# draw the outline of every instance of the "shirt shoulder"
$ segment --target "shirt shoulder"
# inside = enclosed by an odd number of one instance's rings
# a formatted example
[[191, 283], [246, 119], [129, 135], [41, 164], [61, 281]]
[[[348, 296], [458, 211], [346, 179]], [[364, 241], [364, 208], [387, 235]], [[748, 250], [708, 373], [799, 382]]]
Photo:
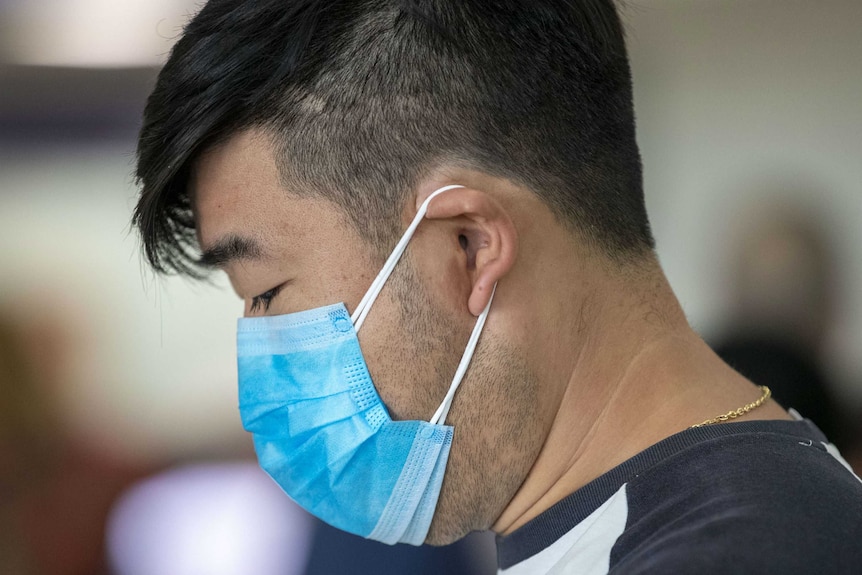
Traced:
[[572, 573], [590, 574], [689, 573], [715, 572], [718, 566], [731, 572], [794, 573], [856, 573], [862, 562], [862, 484], [814, 424], [804, 421], [751, 421], [687, 430], [656, 444], [583, 487], [511, 535], [498, 538], [498, 560], [503, 574]]
[[628, 521], [612, 550], [609, 565], [611, 573], [626, 574], [671, 572], [680, 574], [711, 572], [718, 564], [740, 572], [785, 573], [857, 573], [862, 567], [862, 483], [837, 456], [837, 452], [821, 437], [782, 433], [766, 430], [729, 435], [705, 441], [677, 453], [628, 481]]

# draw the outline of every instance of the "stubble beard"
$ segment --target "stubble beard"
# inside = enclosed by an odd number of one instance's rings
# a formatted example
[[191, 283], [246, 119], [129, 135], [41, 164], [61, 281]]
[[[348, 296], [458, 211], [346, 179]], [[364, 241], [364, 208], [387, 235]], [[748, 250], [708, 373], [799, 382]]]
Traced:
[[479, 347], [461, 389], [455, 398], [449, 418], [455, 429], [451, 452], [438, 504], [426, 542], [433, 545], [450, 544], [473, 531], [490, 529], [525, 479], [541, 448], [541, 431], [538, 416], [538, 401], [535, 376], [508, 345], [489, 334]]
[[[472, 531], [489, 529], [522, 484], [541, 448], [541, 427], [536, 376], [519, 354], [517, 349], [498, 335], [486, 331], [482, 335], [468, 371], [455, 397], [446, 423], [454, 426], [454, 436], [441, 491], [426, 543], [433, 545], [445, 545], [464, 537]], [[410, 371], [418, 368], [433, 374], [433, 381], [421, 390], [415, 390], [414, 403], [417, 413], [432, 413], [439, 405], [448, 389], [473, 327], [433, 303], [408, 256], [402, 261], [392, 279], [393, 293], [400, 303], [404, 326], [415, 353]], [[405, 372], [403, 381], [417, 381], [416, 372]]]

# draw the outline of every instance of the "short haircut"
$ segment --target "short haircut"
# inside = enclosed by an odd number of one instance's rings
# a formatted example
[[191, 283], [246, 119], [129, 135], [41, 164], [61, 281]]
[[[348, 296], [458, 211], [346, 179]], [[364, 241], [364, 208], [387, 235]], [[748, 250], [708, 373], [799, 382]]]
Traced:
[[140, 232], [148, 261], [156, 271], [199, 274], [198, 249], [188, 188], [189, 167], [205, 149], [247, 128], [262, 128], [274, 140], [281, 179], [292, 192], [323, 196], [339, 204], [370, 244], [385, 254], [401, 230], [400, 216], [406, 199], [424, 174], [439, 165], [460, 165], [508, 179], [535, 192], [566, 227], [616, 261], [632, 261], [655, 247], [644, 206], [640, 156], [636, 142], [630, 70], [622, 25], [612, 0], [210, 0], [187, 25], [160, 74], [147, 104], [138, 145], [137, 179], [142, 189], [132, 222]]

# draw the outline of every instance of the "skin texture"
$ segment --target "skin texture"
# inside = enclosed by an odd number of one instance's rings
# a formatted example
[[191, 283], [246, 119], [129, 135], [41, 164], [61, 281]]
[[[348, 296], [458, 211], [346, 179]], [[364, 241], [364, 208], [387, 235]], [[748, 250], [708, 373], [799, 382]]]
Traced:
[[[439, 166], [428, 173], [402, 211], [405, 229], [426, 197], [441, 186], [456, 183], [467, 187], [446, 192], [433, 200], [406, 253], [370, 313], [358, 337], [374, 383], [394, 419], [428, 419], [443, 399], [476, 319], [497, 283], [497, 291], [479, 346], [447, 419], [456, 431], [438, 507], [427, 541], [433, 544], [450, 543], [471, 531], [491, 528], [500, 533], [511, 532], [584, 484], [654, 443], [693, 424], [754, 401], [759, 390], [719, 360], [689, 326], [653, 255], [627, 266], [613, 263], [594, 251], [561, 224], [532, 192], [501, 178], [453, 166]], [[269, 139], [249, 130], [206, 152], [195, 165], [191, 187], [200, 246], [205, 251], [232, 233], [258, 241], [262, 254], [222, 265], [249, 315], [289, 313], [343, 301], [352, 312], [382, 264], [334, 203], [292, 191], [280, 178]], [[744, 417], [748, 419], [790, 418], [772, 401]], [[253, 297], [283, 285], [267, 310], [252, 307]]]

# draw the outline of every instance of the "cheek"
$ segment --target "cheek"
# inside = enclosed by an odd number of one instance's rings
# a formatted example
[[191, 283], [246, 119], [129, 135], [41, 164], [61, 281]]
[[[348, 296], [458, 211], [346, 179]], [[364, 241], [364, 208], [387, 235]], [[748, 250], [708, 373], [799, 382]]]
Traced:
[[472, 325], [458, 325], [457, 319], [449, 318], [427, 297], [425, 289], [418, 284], [409, 264], [394, 274], [389, 286], [382, 291], [359, 335], [360, 343], [375, 385], [391, 416], [397, 420], [428, 420], [443, 401], [468, 338]]
[[519, 357], [518, 350], [488, 334], [474, 356], [474, 369], [470, 371], [453, 403], [450, 420], [456, 429], [446, 475], [432, 530], [441, 540], [450, 541], [471, 531], [490, 528], [525, 479], [543, 444], [543, 422], [540, 416], [540, 396], [537, 376]]
[[[406, 322], [421, 321], [417, 315], [406, 318], [398, 311], [391, 313], [398, 304], [381, 295], [381, 299], [369, 315], [359, 335], [360, 344], [375, 386], [394, 420], [428, 420], [443, 400], [458, 360], [449, 358], [446, 342], [436, 337], [430, 337], [430, 327], [426, 322], [420, 330]], [[383, 307], [391, 312], [375, 314], [377, 306]], [[451, 373], [446, 374], [451, 363]]]

